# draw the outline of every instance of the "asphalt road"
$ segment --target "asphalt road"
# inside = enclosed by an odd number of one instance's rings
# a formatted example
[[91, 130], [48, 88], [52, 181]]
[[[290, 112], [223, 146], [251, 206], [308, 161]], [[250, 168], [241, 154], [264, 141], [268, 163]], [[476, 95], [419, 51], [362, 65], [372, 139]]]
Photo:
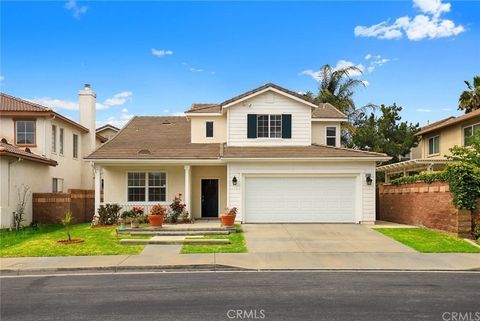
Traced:
[[401, 320], [434, 320], [457, 321], [460, 313], [471, 318], [463, 321], [480, 321], [480, 273], [453, 273], [311, 272], [252, 272], [170, 273], [166, 273], [20, 277], [0, 279], [1, 320], [180, 320]]

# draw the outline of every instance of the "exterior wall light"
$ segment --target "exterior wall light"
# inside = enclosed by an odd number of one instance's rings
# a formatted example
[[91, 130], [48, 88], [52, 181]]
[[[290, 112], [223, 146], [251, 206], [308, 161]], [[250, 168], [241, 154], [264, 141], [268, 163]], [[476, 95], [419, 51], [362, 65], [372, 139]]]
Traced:
[[232, 183], [235, 187], [237, 185], [237, 181], [238, 182], [236, 177], [234, 176], [232, 180]]
[[373, 180], [371, 176], [371, 174], [366, 174], [366, 181], [367, 185], [372, 185]]

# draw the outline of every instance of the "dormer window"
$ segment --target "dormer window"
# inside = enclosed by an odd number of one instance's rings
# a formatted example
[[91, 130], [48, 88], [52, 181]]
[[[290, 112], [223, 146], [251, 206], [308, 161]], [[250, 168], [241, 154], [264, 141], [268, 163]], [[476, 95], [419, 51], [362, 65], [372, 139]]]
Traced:
[[336, 131], [336, 127], [326, 127], [326, 145], [335, 147], [336, 145], [337, 136]]
[[207, 121], [206, 124], [206, 137], [209, 138], [213, 138], [214, 134], [213, 132], [214, 122], [212, 121]]
[[15, 144], [18, 145], [32, 146], [36, 144], [35, 125], [35, 120], [15, 120]]

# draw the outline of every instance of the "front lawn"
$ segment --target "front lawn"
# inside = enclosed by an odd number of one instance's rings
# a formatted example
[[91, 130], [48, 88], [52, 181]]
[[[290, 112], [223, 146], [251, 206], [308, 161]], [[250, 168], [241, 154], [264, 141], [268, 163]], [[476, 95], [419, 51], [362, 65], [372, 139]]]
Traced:
[[228, 237], [231, 243], [222, 245], [189, 245], [187, 244], [182, 246], [181, 253], [184, 254], [207, 253], [243, 253], [247, 252], [246, 243], [240, 226], [236, 224], [237, 231], [228, 235], [207, 235], [203, 238], [210, 239], [223, 239]]
[[459, 253], [480, 253], [480, 248], [477, 247], [461, 239], [444, 232], [440, 232], [424, 228], [375, 228], [375, 230], [408, 246], [420, 252], [429, 253], [446, 253], [450, 252]]
[[[126, 234], [122, 234], [117, 238], [114, 226], [91, 228], [89, 223], [72, 225], [71, 230], [72, 238], [82, 238], [86, 240], [82, 243], [65, 245], [56, 243], [56, 241], [67, 238], [64, 228], [60, 225], [42, 225], [36, 230], [28, 228], [18, 232], [5, 230], [0, 230], [0, 257], [58, 256], [80, 256], [103, 255], [138, 254], [142, 251], [144, 245], [125, 246], [119, 244], [118, 240], [122, 238], [131, 238]], [[135, 236], [136, 239], [141, 236]]]

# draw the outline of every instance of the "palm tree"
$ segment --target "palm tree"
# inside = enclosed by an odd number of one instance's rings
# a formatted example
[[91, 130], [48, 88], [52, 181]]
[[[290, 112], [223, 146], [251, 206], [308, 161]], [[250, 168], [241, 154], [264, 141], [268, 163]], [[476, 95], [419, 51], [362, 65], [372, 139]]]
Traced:
[[467, 113], [480, 108], [480, 76], [475, 76], [473, 82], [473, 87], [469, 81], [464, 81], [467, 86], [468, 90], [463, 91], [459, 98], [459, 105], [458, 109], [463, 110]]

